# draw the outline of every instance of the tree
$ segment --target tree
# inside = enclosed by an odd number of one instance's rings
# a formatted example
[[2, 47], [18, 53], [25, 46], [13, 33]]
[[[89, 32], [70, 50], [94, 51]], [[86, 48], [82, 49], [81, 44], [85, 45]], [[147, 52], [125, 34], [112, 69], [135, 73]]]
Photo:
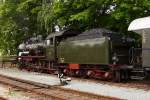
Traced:
[[15, 8], [16, 8], [14, 4], [10, 1], [11, 2], [6, 2], [1, 4], [0, 7], [0, 42], [1, 40], [0, 44], [0, 48], [1, 52], [6, 54], [7, 53], [8, 53], [10, 49], [13, 53], [15, 51], [14, 44], [16, 44], [17, 40], [16, 42], [14, 37], [13, 39], [13, 37], [18, 34], [15, 32], [17, 31], [17, 27], [15, 22], [13, 20], [13, 16], [15, 16], [16, 12], [15, 13]]
[[141, 17], [149, 16], [150, 15], [150, 11], [149, 7], [150, 5], [150, 1], [148, 0], [5, 0], [5, 2], [1, 2], [4, 0], [1, 0], [0, 7], [0, 51], [1, 51], [6, 54], [10, 51], [15, 54], [18, 45], [28, 38], [36, 35], [41, 34], [45, 36], [55, 31], [55, 26], [59, 26], [60, 30], [77, 29], [84, 31], [88, 29], [95, 28], [105, 28], [124, 34], [122, 35], [133, 37], [140, 40], [138, 35], [131, 33], [127, 32], [127, 29], [130, 22], [135, 19]]
[[10, 51], [12, 52], [10, 53], [15, 53], [19, 44], [24, 40], [29, 37], [34, 35], [39, 34], [39, 32], [37, 26], [37, 14], [38, 8], [40, 5], [40, 1], [38, 0], [7, 0], [6, 2], [1, 4], [0, 9], [0, 29], [0, 33], [1, 37], [0, 39], [1, 41], [0, 46], [0, 50], [5, 54], [6, 54]]
[[[44, 11], [42, 10], [39, 15], [38, 18], [42, 20], [39, 21], [44, 25], [47, 30], [51, 30], [49, 29], [49, 25], [52, 27], [53, 27], [56, 25], [57, 25], [61, 28], [59, 29], [67, 29], [72, 28], [79, 29], [83, 29], [83, 30], [96, 27], [101, 27], [105, 26], [106, 19], [110, 18], [109, 17], [109, 15], [107, 12], [110, 8], [110, 7], [113, 3], [109, 0], [54, 0], [50, 3], [44, 3], [42, 7], [43, 7]], [[50, 28], [52, 29], [54, 28]]]
[[135, 19], [148, 16], [150, 15], [150, 8], [149, 10], [150, 5], [150, 1], [148, 0], [123, 0], [125, 1], [119, 0], [115, 0], [115, 2], [114, 2], [116, 6], [115, 5], [115, 9], [111, 12], [111, 16], [112, 18], [109, 24], [110, 29], [111, 29], [118, 32], [124, 33], [125, 36], [126, 34], [126, 36], [135, 38], [137, 41], [137, 43], [141, 43], [141, 38], [138, 34], [131, 32], [127, 32], [128, 27], [132, 20], [133, 21]]

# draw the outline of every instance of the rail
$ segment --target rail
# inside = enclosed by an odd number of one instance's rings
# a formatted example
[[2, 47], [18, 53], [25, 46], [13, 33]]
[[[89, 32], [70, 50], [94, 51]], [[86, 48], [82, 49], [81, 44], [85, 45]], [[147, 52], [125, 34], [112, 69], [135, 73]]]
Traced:
[[0, 82], [6, 84], [20, 88], [24, 90], [26, 90], [31, 91], [40, 95], [44, 95], [45, 96], [49, 99], [62, 100], [73, 100], [71, 99], [80, 100], [86, 100], [84, 99], [89, 100], [119, 100], [118, 98], [103, 96], [89, 93], [85, 92], [78, 91], [69, 89], [66, 89], [59, 86], [53, 86], [39, 83], [25, 80], [16, 78], [10, 77], [4, 75], [0, 75]]

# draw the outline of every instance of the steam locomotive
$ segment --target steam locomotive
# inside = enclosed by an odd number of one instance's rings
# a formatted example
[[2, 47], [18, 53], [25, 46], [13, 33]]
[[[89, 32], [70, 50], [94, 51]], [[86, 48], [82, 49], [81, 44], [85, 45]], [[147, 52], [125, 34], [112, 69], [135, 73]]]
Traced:
[[[18, 61], [21, 69], [25, 69], [30, 71], [34, 71], [52, 73], [62, 73], [65, 75], [70, 76], [85, 77], [103, 79], [107, 80], [111, 79], [117, 82], [118, 82], [130, 79], [132, 75], [138, 73], [142, 70], [135, 70], [134, 66], [136, 64], [137, 65], [141, 66], [141, 64], [142, 60], [140, 59], [141, 55], [141, 50], [136, 56], [135, 53], [135, 49], [133, 48], [135, 43], [135, 40], [131, 38], [127, 37], [125, 37], [121, 34], [102, 28], [96, 28], [98, 29], [93, 29], [83, 32], [76, 30], [70, 30], [53, 33], [49, 34], [46, 39], [42, 39], [42, 36], [33, 37], [29, 39], [23, 43], [19, 45], [18, 52]], [[142, 78], [144, 77], [144, 73], [143, 73], [139, 75], [143, 75]]]

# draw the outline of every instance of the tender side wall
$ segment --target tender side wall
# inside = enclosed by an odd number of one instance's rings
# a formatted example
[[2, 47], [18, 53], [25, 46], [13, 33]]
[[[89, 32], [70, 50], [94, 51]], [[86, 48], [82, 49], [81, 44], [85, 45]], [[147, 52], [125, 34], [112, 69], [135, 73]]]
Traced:
[[57, 54], [58, 58], [58, 61], [61, 63], [70, 63], [87, 64], [109, 64], [109, 56], [108, 43], [108, 39], [104, 37], [103, 38], [99, 38], [89, 39], [81, 40], [67, 41], [61, 42], [57, 49], [58, 51], [57, 50], [58, 56]]

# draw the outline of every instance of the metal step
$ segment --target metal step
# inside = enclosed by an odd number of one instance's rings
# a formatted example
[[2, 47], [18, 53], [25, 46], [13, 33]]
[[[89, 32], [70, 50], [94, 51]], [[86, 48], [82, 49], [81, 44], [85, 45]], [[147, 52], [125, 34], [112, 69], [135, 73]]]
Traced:
[[142, 68], [135, 68], [130, 72], [137, 72], [144, 73], [144, 69]]
[[142, 80], [146, 77], [142, 76], [144, 77], [140, 76], [131, 76], [131, 79], [138, 80]]
[[131, 79], [136, 80], [142, 80], [146, 77], [135, 76], [131, 76]]
[[134, 70], [130, 72], [137, 73], [144, 73], [144, 70]]
[[131, 74], [131, 79], [138, 80], [143, 80], [145, 77], [144, 69], [142, 68], [134, 68], [131, 72], [132, 76]]

